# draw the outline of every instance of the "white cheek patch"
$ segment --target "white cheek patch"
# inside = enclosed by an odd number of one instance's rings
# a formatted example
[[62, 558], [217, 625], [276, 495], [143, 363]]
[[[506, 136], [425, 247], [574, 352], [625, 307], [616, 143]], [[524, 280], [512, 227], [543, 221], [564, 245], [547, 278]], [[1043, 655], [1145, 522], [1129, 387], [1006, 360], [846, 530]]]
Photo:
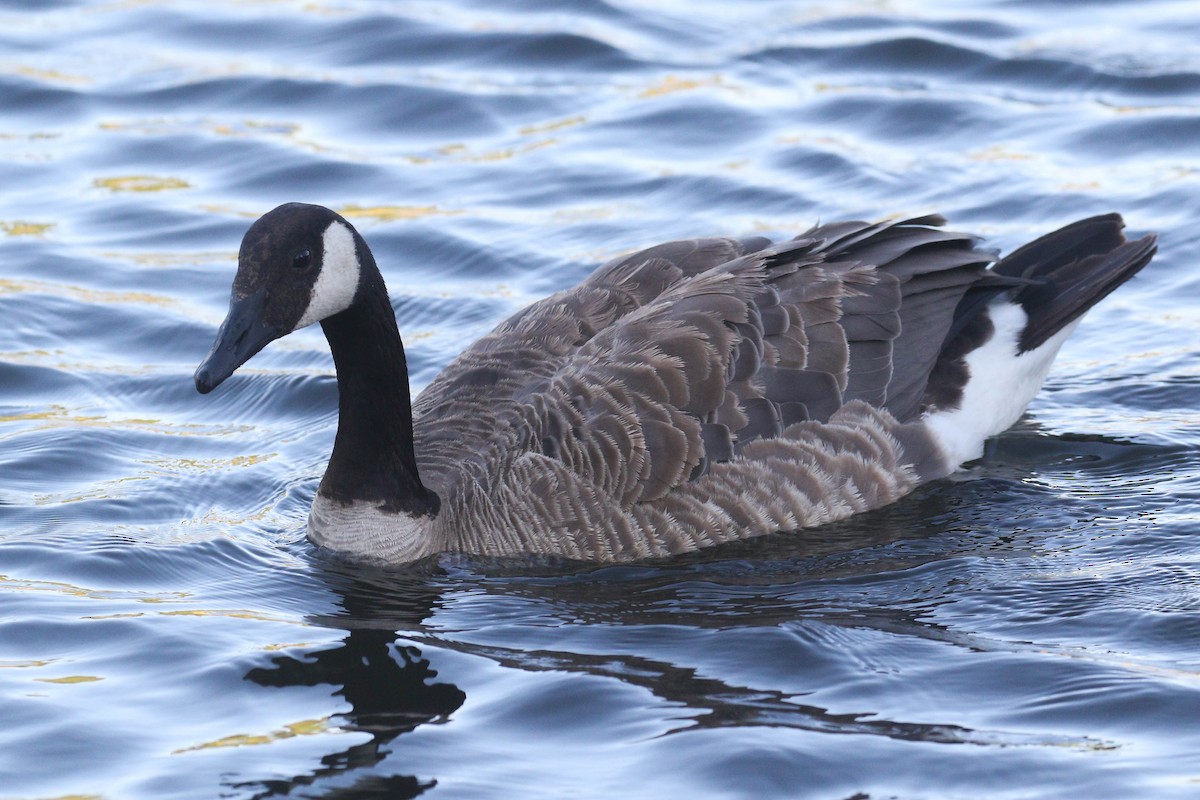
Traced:
[[311, 290], [308, 306], [294, 329], [302, 328], [345, 310], [352, 304], [359, 284], [360, 270], [353, 232], [345, 225], [335, 221], [325, 230], [322, 238], [323, 250], [321, 270]]

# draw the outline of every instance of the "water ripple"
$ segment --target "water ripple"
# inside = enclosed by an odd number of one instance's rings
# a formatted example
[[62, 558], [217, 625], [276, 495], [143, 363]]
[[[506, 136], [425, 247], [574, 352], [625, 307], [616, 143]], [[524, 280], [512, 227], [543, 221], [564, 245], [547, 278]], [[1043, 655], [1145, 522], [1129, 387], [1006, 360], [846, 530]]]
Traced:
[[[842, 3], [582, 2], [563, 8], [519, 0], [498, 5], [459, 0], [397, 5], [376, 0], [50, 3], [0, 3], [0, 499], [0, 776], [13, 797], [109, 796], [602, 797], [1191, 797], [1200, 767], [1196, 734], [1200, 484], [1196, 298], [1198, 25], [1183, 2]], [[795, 235], [819, 219], [941, 212], [1005, 250], [1081, 215], [1121, 210], [1133, 230], [1161, 233], [1156, 263], [1095, 310], [1072, 338], [1029, 416], [968, 469], [882, 510], [814, 531], [770, 536], [666, 561], [616, 567], [444, 557], [401, 570], [365, 569], [314, 551], [304, 539], [306, 515], [336, 429], [336, 382], [320, 331], [303, 331], [268, 348], [211, 396], [196, 396], [191, 377], [226, 309], [239, 239], [252, 218], [289, 199], [325, 203], [349, 217], [370, 242], [390, 288], [418, 390], [469, 342], [530, 301], [575, 283], [607, 257], [666, 238], [717, 233]]]

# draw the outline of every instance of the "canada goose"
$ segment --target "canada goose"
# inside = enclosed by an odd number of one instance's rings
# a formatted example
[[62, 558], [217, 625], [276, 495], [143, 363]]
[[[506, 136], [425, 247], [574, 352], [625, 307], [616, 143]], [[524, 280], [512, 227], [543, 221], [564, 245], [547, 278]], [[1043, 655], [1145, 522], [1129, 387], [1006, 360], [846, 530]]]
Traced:
[[528, 306], [467, 348], [411, 403], [404, 351], [383, 279], [366, 242], [347, 220], [324, 207], [289, 202], [254, 222], [243, 239], [227, 317], [194, 380], [201, 394], [211, 391], [268, 342], [319, 321], [331, 346], [339, 389], [339, 423], [331, 457], [309, 513], [309, 536], [316, 544], [364, 557], [402, 563], [447, 550], [494, 556], [545, 554], [592, 561], [622, 561], [686, 552], [728, 541], [814, 526], [884, 505], [980, 456], [984, 441], [1015, 423], [1041, 385], [1057, 351], [1084, 312], [1148, 263], [1156, 250], [1154, 235], [1127, 242], [1116, 213], [1081, 220], [1032, 242], [997, 262], [969, 235], [944, 231], [940, 215], [880, 223], [844, 222], [818, 226], [793, 240], [774, 244], [764, 238], [713, 238], [665, 243], [607, 262], [580, 284]]

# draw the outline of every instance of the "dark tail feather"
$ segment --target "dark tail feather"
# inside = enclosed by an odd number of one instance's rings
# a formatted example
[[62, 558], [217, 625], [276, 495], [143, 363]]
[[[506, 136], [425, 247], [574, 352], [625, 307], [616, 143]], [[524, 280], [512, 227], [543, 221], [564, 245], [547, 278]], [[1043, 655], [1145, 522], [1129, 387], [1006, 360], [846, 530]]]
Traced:
[[1064, 327], [1079, 318], [1097, 303], [1148, 264], [1156, 251], [1156, 237], [1152, 234], [1130, 243], [1122, 233], [1124, 223], [1118, 214], [1109, 214], [1079, 221], [1027, 244], [1000, 261], [992, 270], [997, 274], [1030, 282], [1015, 292], [1013, 298], [1030, 317], [1019, 344], [1021, 353], [1035, 349]]
[[1129, 243], [1122, 232], [1124, 224], [1119, 214], [1109, 214], [1081, 220], [1024, 245], [999, 262], [968, 290], [958, 304], [922, 400], [922, 408], [952, 408], [961, 401], [963, 387], [969, 377], [963, 357], [990, 339], [994, 331], [989, 315], [983, 312], [998, 296], [1006, 296], [1020, 304], [1029, 318], [1018, 345], [1020, 353], [1036, 349], [1143, 268], [1156, 252], [1156, 238], [1153, 234]]
[[1111, 213], [1077, 221], [1022, 246], [1003, 258], [992, 270], [996, 274], [1021, 278], [1035, 278], [1046, 273], [1046, 268], [1053, 268], [1090, 256], [1108, 253], [1125, 243], [1126, 239], [1122, 232], [1125, 223], [1119, 214]]
[[1128, 242], [1122, 232], [1124, 224], [1120, 215], [1113, 213], [1080, 220], [1022, 246], [999, 262], [967, 292], [956, 309], [954, 320], [945, 340], [944, 350], [966, 330], [981, 311], [998, 295], [1009, 292], [1028, 315], [1029, 321], [1019, 344], [1021, 353], [1034, 349], [1071, 322], [1077, 319], [1147, 264], [1156, 251], [1156, 236], [1149, 235], [1133, 242]]

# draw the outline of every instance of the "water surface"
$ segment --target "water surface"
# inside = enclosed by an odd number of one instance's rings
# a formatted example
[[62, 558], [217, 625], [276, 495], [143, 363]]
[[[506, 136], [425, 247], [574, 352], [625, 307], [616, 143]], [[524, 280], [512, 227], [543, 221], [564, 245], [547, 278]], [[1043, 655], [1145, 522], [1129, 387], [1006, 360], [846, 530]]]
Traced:
[[[669, 0], [570, 3], [350, 0], [57, 2], [0, 2], [0, 711], [0, 798], [418, 797], [447, 798], [1192, 798], [1200, 795], [1200, 319], [1195, 265], [1200, 213], [1200, 15], [1186, 2], [677, 2]], [[940, 212], [1006, 250], [1080, 216], [1120, 210], [1134, 232], [1159, 231], [1162, 250], [1151, 267], [1092, 313], [1068, 344], [1029, 415], [976, 465], [893, 506], [828, 528], [752, 541], [658, 564], [527, 569], [459, 557], [399, 572], [349, 567], [318, 554], [304, 541], [305, 516], [336, 430], [336, 387], [326, 343], [314, 329], [273, 344], [212, 396], [197, 396], [190, 378], [223, 317], [240, 237], [254, 217], [289, 199], [323, 203], [348, 215], [370, 241], [391, 290], [419, 389], [467, 343], [531, 300], [575, 283], [603, 258], [664, 239], [716, 233], [798, 233], [816, 221]]]

